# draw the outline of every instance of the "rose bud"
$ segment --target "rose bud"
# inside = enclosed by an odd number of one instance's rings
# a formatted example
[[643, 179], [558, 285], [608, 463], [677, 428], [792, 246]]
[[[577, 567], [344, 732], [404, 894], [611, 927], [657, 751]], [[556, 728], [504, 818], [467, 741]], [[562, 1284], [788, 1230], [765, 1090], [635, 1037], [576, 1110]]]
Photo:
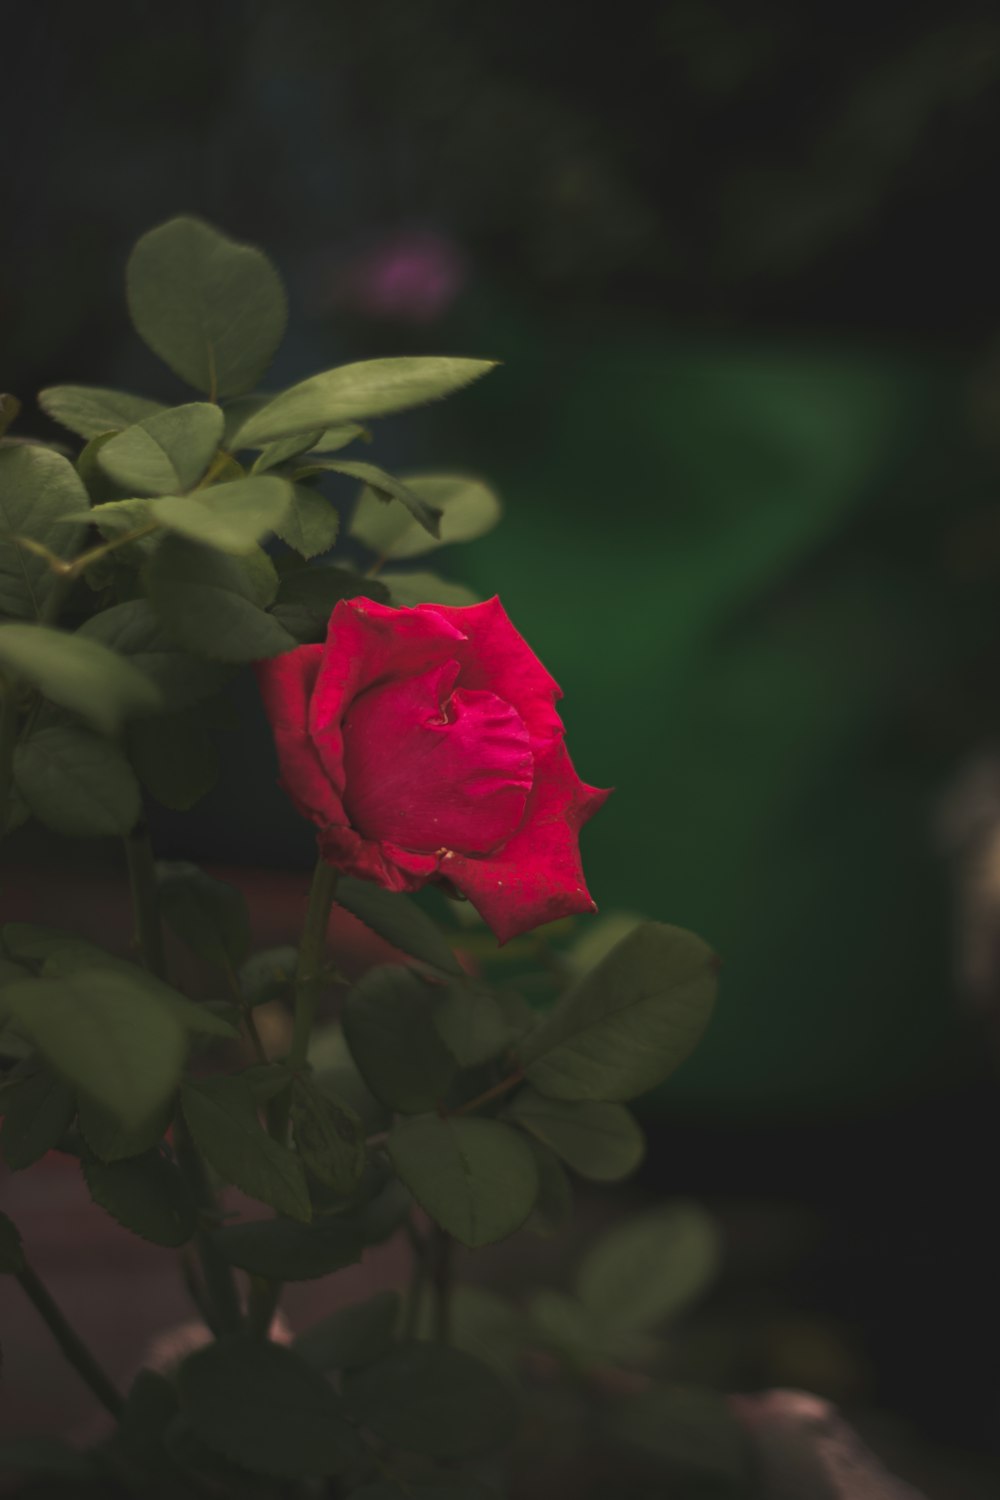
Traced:
[[580, 782], [563, 743], [564, 728], [554, 705], [562, 691], [511, 623], [498, 598], [464, 607], [425, 604], [396, 609], [359, 597], [336, 604], [324, 645], [305, 645], [255, 666], [278, 752], [281, 783], [299, 810], [317, 825], [321, 857], [344, 873], [374, 881], [390, 890], [411, 891], [435, 881], [468, 897], [501, 942], [557, 918], [596, 909], [585, 885], [578, 845], [579, 830], [610, 794]]

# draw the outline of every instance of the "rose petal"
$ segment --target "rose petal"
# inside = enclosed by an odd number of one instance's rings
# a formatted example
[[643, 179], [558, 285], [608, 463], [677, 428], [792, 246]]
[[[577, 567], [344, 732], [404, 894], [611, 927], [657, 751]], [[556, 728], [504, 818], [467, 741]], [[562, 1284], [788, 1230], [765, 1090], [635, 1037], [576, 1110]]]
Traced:
[[318, 645], [304, 645], [282, 655], [255, 663], [255, 672], [266, 712], [271, 725], [279, 760], [280, 783], [300, 812], [322, 825], [333, 822], [346, 823], [346, 815], [308, 732], [309, 709], [324, 649]]
[[410, 892], [420, 889], [436, 872], [440, 862], [437, 855], [405, 853], [389, 845], [365, 838], [348, 826], [330, 826], [322, 829], [319, 836], [319, 848], [324, 860], [350, 876], [374, 881], [388, 890]]
[[515, 707], [527, 726], [535, 753], [562, 737], [564, 729], [554, 704], [563, 696], [560, 687], [513, 625], [498, 598], [494, 597], [479, 604], [470, 606], [422, 605], [417, 607], [420, 611], [434, 612], [465, 635], [469, 641], [460, 659], [463, 663], [459, 684], [464, 688], [487, 689]]
[[578, 843], [579, 830], [604, 803], [611, 791], [593, 788], [579, 780], [561, 739], [536, 763], [533, 788], [522, 824], [494, 857], [478, 858], [443, 855], [439, 872], [467, 896], [502, 943], [547, 921], [597, 909], [585, 885]]
[[521, 821], [532, 782], [532, 759], [526, 727], [515, 709], [490, 691], [452, 689], [461, 667], [452, 660], [423, 673], [377, 685], [353, 701], [344, 720], [345, 807], [352, 826], [368, 838], [428, 852], [452, 849], [468, 854], [489, 853], [510, 837]]
[[342, 718], [352, 700], [380, 680], [409, 675], [456, 656], [466, 639], [460, 629], [434, 614], [417, 609], [396, 609], [363, 598], [338, 602], [331, 617], [309, 713], [309, 731], [339, 798], [344, 794]]

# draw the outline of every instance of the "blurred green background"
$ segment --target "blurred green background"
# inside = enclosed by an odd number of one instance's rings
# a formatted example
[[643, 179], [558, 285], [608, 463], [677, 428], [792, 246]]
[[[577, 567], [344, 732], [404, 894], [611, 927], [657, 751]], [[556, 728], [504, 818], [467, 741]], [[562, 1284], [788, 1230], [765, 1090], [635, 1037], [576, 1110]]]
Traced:
[[[288, 0], [283, 4], [28, 6], [6, 16], [5, 230], [0, 240], [1, 384], [24, 399], [56, 380], [125, 385], [168, 399], [181, 394], [128, 330], [120, 287], [125, 254], [137, 234], [175, 212], [196, 212], [273, 253], [290, 284], [293, 329], [273, 374], [277, 384], [345, 359], [405, 351], [487, 354], [505, 362], [488, 383], [440, 408], [379, 425], [376, 454], [390, 467], [470, 467], [499, 485], [508, 515], [492, 537], [440, 557], [441, 569], [503, 599], [516, 623], [563, 685], [570, 746], [582, 776], [618, 791], [584, 836], [589, 882], [603, 909], [629, 909], [699, 929], [725, 958], [724, 999], [708, 1040], [668, 1090], [673, 1109], [802, 1118], [934, 1093], [976, 1074], [972, 1042], [957, 1003], [950, 871], [934, 832], [939, 797], [995, 732], [998, 428], [992, 377], [998, 235], [988, 199], [999, 111], [1000, 21], [981, 6], [762, 6], [665, 0], [605, 14], [493, 3], [377, 0], [362, 8]], [[271, 788], [273, 762], [260, 718], [255, 736], [234, 735], [221, 787], [190, 817], [158, 820], [167, 853], [270, 865], [307, 863], [312, 835]], [[55, 435], [29, 407], [28, 431]]]

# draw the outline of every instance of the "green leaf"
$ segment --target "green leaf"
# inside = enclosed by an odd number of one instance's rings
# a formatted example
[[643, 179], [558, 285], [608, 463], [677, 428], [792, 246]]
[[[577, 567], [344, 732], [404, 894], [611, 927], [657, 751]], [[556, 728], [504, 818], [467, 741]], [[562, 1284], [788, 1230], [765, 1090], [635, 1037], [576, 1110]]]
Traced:
[[361, 1179], [366, 1163], [365, 1132], [360, 1118], [350, 1105], [338, 1099], [331, 1091], [318, 1087], [308, 1079], [297, 1079], [293, 1088], [291, 1115], [295, 1144], [307, 1171], [338, 1194], [347, 1197], [354, 1191]]
[[339, 531], [339, 514], [332, 504], [318, 491], [304, 484], [295, 484], [290, 505], [282, 519], [273, 529], [284, 542], [302, 557], [308, 559], [326, 552], [334, 545]]
[[238, 1337], [221, 1340], [187, 1358], [177, 1376], [181, 1405], [197, 1436], [212, 1449], [252, 1470], [288, 1479], [331, 1475], [342, 1471], [356, 1458], [361, 1444], [341, 1414], [340, 1404], [326, 1379], [291, 1351], [269, 1342]]
[[575, 939], [562, 955], [575, 976], [585, 974], [609, 954], [614, 947], [643, 923], [645, 919], [637, 914], [625, 911], [602, 912], [597, 918], [588, 919]]
[[410, 1194], [397, 1177], [390, 1172], [387, 1163], [385, 1169], [389, 1174], [381, 1188], [366, 1202], [349, 1211], [337, 1214], [335, 1221], [354, 1230], [363, 1240], [366, 1246], [381, 1244], [390, 1238], [406, 1223], [412, 1210], [413, 1204]]
[[[133, 498], [118, 498], [95, 503], [88, 511], [78, 511], [69, 516], [68, 520], [94, 525], [105, 538], [116, 538], [150, 524], [149, 499]], [[135, 538], [118, 556], [131, 562], [138, 556], [144, 556], [154, 544], [151, 537]]]
[[248, 1084], [237, 1075], [183, 1083], [182, 1104], [184, 1115], [198, 1149], [222, 1178], [256, 1199], [293, 1218], [308, 1222], [312, 1211], [302, 1162], [290, 1151], [272, 1140], [259, 1123], [254, 1096]]
[[387, 965], [369, 970], [347, 997], [342, 1016], [344, 1034], [354, 1060], [368, 1088], [383, 1105], [412, 1115], [432, 1108], [445, 1097], [455, 1074], [457, 1065], [432, 1024], [437, 990], [418, 975], [404, 967]]
[[[58, 1480], [95, 1481], [98, 1472], [88, 1456], [72, 1448], [60, 1439], [43, 1437], [0, 1438], [0, 1474], [14, 1473], [41, 1479], [50, 1478]], [[88, 1487], [76, 1492], [85, 1496], [94, 1494]], [[36, 1495], [41, 1492], [32, 1486]], [[57, 1489], [56, 1494], [66, 1493]]]
[[150, 1242], [169, 1247], [176, 1247], [186, 1243], [195, 1233], [198, 1221], [197, 1206], [187, 1189], [177, 1166], [158, 1149], [152, 1149], [142, 1154], [110, 1163], [98, 1161], [83, 1162], [82, 1168], [87, 1187], [94, 1201], [124, 1227]]
[[224, 403], [224, 421], [223, 448], [233, 454], [238, 451], [234, 444], [234, 438], [250, 417], [268, 405], [273, 398], [273, 394], [257, 392], [237, 397]]
[[297, 949], [293, 946], [287, 945], [258, 952], [246, 960], [239, 971], [240, 989], [247, 1003], [252, 1007], [287, 997], [294, 983], [297, 964]]
[[433, 535], [411, 515], [384, 504], [371, 487], [362, 492], [351, 522], [350, 535], [381, 557], [398, 560], [422, 555], [441, 545], [474, 540], [490, 531], [501, 518], [502, 508], [498, 497], [485, 483], [474, 477], [457, 474], [407, 475], [403, 482], [431, 510], [439, 514], [439, 528]]
[[345, 569], [334, 567], [314, 567], [294, 571], [281, 576], [273, 617], [300, 642], [318, 642], [324, 640], [334, 606], [343, 598], [367, 597], [381, 603], [388, 602], [388, 591], [382, 583]]
[[65, 385], [47, 388], [38, 394], [38, 404], [50, 418], [87, 440], [111, 432], [119, 431], [165, 410], [163, 403], [114, 390], [88, 386]]
[[622, 1351], [606, 1338], [603, 1326], [589, 1314], [578, 1299], [550, 1288], [541, 1288], [532, 1295], [527, 1308], [532, 1330], [532, 1342], [560, 1355], [578, 1369], [622, 1359]]
[[434, 1221], [470, 1248], [478, 1247], [507, 1237], [525, 1222], [538, 1194], [538, 1172], [532, 1149], [522, 1136], [498, 1120], [426, 1115], [403, 1121], [390, 1132], [387, 1144], [393, 1166], [416, 1199]]
[[578, 1270], [577, 1289], [582, 1303], [612, 1330], [629, 1333], [646, 1332], [683, 1312], [704, 1293], [717, 1274], [722, 1253], [715, 1221], [695, 1204], [678, 1201], [636, 1217], [611, 1230], [590, 1250]]
[[39, 1160], [49, 1151], [57, 1148], [63, 1140], [76, 1114], [76, 1099], [66, 1084], [43, 1068], [26, 1077], [16, 1080], [3, 1097], [3, 1127], [0, 1133], [0, 1150], [7, 1165], [12, 1170], [25, 1169]]
[[268, 609], [276, 599], [279, 585], [279, 576], [275, 565], [268, 553], [261, 546], [255, 546], [235, 559], [244, 578], [252, 600], [260, 609]]
[[416, 903], [403, 894], [387, 891], [370, 882], [344, 877], [337, 883], [336, 902], [394, 947], [425, 964], [445, 973], [463, 977], [464, 972], [440, 928]]
[[240, 1076], [249, 1085], [255, 1102], [258, 1106], [267, 1102], [284, 1092], [292, 1083], [296, 1076], [294, 1070], [283, 1064], [271, 1061], [263, 1064], [255, 1064], [242, 1070]]
[[304, 1281], [320, 1278], [359, 1261], [368, 1241], [354, 1225], [336, 1216], [321, 1223], [305, 1225], [281, 1218], [225, 1226], [213, 1235], [214, 1242], [227, 1262], [251, 1274], [282, 1281]]
[[244, 662], [277, 655], [296, 646], [294, 638], [254, 602], [253, 589], [238, 561], [180, 537], [167, 537], [145, 569], [146, 588], [157, 615], [181, 646], [197, 654], [221, 661]]
[[[618, 1442], [654, 1459], [664, 1478], [664, 1493], [721, 1497], [745, 1494], [749, 1477], [757, 1468], [748, 1434], [736, 1418], [727, 1398], [711, 1391], [674, 1386], [653, 1385], [614, 1404], [609, 1413], [609, 1432]], [[796, 1482], [787, 1494], [805, 1495]], [[862, 1494], [851, 1485], [851, 1497]], [[842, 1490], [842, 1500], [848, 1500], [848, 1491]]]
[[390, 591], [391, 603], [398, 607], [412, 608], [421, 603], [437, 603], [457, 607], [465, 607], [481, 602], [481, 597], [464, 585], [441, 578], [431, 572], [400, 572], [394, 571], [382, 573], [382, 579]]
[[223, 1037], [231, 1041], [238, 1037], [237, 1029], [207, 1006], [196, 1004], [127, 959], [118, 959], [96, 945], [51, 928], [37, 926], [31, 922], [8, 922], [3, 929], [3, 941], [9, 951], [30, 962], [42, 964], [42, 978], [72, 978], [93, 968], [103, 973], [111, 971], [177, 1019], [185, 1031], [208, 1037]]
[[310, 1038], [308, 1060], [320, 1085], [329, 1087], [358, 1113], [364, 1123], [368, 1133], [374, 1133], [385, 1128], [388, 1122], [388, 1112], [372, 1093], [364, 1081], [350, 1052], [342, 1027], [337, 1023], [314, 1028]]
[[309, 378], [274, 398], [271, 402], [249, 418], [234, 438], [234, 447], [259, 446], [281, 438], [362, 419], [392, 413], [444, 397], [488, 373], [496, 362], [470, 359], [403, 357], [365, 361], [341, 366]]
[[509, 1046], [516, 1033], [507, 1022], [499, 1005], [489, 992], [467, 982], [449, 984], [439, 988], [433, 1014], [433, 1024], [446, 1047], [461, 1068], [476, 1067], [490, 1060]]
[[161, 915], [170, 929], [200, 958], [223, 969], [236, 968], [245, 958], [249, 950], [251, 933], [249, 915], [244, 897], [236, 887], [209, 876], [193, 865], [185, 863], [161, 863], [157, 868]]
[[159, 689], [132, 664], [96, 640], [33, 623], [0, 624], [0, 664], [38, 688], [49, 700], [81, 715], [104, 734], [114, 735], [129, 714], [154, 712], [162, 705]]
[[191, 403], [156, 413], [119, 433], [100, 448], [97, 461], [104, 473], [127, 494], [138, 496], [180, 495], [193, 488], [206, 472], [221, 442], [224, 419], [220, 407], [209, 403]]
[[230, 677], [230, 669], [186, 652], [175, 642], [146, 599], [135, 599], [111, 607], [85, 621], [76, 635], [95, 640], [125, 657], [159, 688], [165, 707], [176, 710], [188, 707], [216, 693]]
[[[461, 1282], [453, 1287], [450, 1300], [450, 1344], [492, 1367], [506, 1377], [517, 1377], [525, 1347], [525, 1328], [522, 1314], [501, 1296], [485, 1287]], [[425, 1298], [418, 1336], [433, 1342], [434, 1336], [430, 1298]]]
[[186, 1050], [186, 1037], [180, 1018], [148, 987], [119, 968], [89, 969], [61, 977], [29, 979], [3, 987], [4, 1007], [33, 1041], [52, 1069], [127, 1125], [137, 1126], [170, 1097], [178, 1082]]
[[533, 1210], [524, 1227], [544, 1239], [563, 1231], [572, 1221], [574, 1202], [572, 1185], [560, 1161], [550, 1149], [533, 1139], [531, 1143], [535, 1158], [539, 1181], [539, 1191]]
[[126, 959], [115, 957], [102, 948], [72, 935], [38, 925], [14, 923], [3, 926], [2, 937], [7, 950], [28, 962], [42, 964], [42, 977], [69, 978], [88, 970], [114, 971], [128, 984], [140, 990], [150, 999], [170, 1012], [188, 1032], [235, 1039], [239, 1033], [230, 1023], [203, 1004], [192, 1002], [170, 986]]
[[527, 1078], [548, 1097], [568, 1099], [628, 1100], [658, 1085], [686, 1059], [704, 1032], [714, 1006], [717, 962], [707, 944], [687, 931], [657, 923], [643, 923], [627, 936], [592, 970], [564, 993], [554, 1008], [522, 1045]]
[[506, 1118], [520, 1126], [552, 1150], [581, 1176], [597, 1181], [617, 1181], [631, 1174], [641, 1162], [645, 1147], [643, 1134], [633, 1115], [623, 1105], [595, 1100], [572, 1101], [547, 1098], [528, 1086], [519, 1091], [504, 1113]]
[[4, 437], [11, 425], [15, 422], [21, 411], [21, 403], [16, 397], [8, 393], [0, 393], [0, 438]]
[[295, 1353], [315, 1368], [324, 1372], [360, 1367], [382, 1358], [389, 1348], [400, 1313], [401, 1299], [398, 1291], [380, 1291], [365, 1301], [342, 1307], [306, 1330], [295, 1339], [293, 1347]]
[[[96, 506], [126, 497], [128, 493], [112, 482], [104, 472], [98, 461], [101, 451], [115, 436], [115, 432], [103, 432], [90, 439], [76, 460], [76, 470], [84, 485], [92, 505]], [[110, 569], [111, 561], [104, 558], [102, 566]], [[91, 519], [80, 512], [77, 519]]]
[[44, 966], [56, 955], [68, 954], [71, 960], [81, 966], [87, 963], [91, 966], [117, 962], [101, 947], [75, 935], [40, 924], [15, 922], [5, 924], [0, 931], [0, 940], [6, 953], [23, 965]]
[[260, 538], [277, 529], [292, 503], [293, 490], [288, 481], [272, 474], [245, 478], [212, 486], [189, 495], [167, 495], [150, 503], [151, 514], [162, 526], [191, 540], [232, 554], [241, 555], [251, 552]]
[[40, 616], [55, 579], [45, 559], [20, 547], [11, 538], [22, 536], [31, 538], [65, 561], [79, 550], [84, 527], [67, 524], [66, 518], [90, 506], [86, 490], [71, 463], [61, 455], [39, 447], [20, 445], [0, 449], [0, 613], [29, 620]]
[[141, 814], [140, 790], [127, 760], [116, 745], [85, 730], [66, 725], [35, 729], [15, 751], [14, 769], [17, 788], [33, 815], [54, 831], [73, 836], [103, 836], [128, 833]]
[[317, 441], [312, 443], [309, 451], [321, 454], [337, 451], [359, 439], [371, 442], [371, 432], [363, 426], [353, 422], [327, 427], [320, 435]]
[[6, 1214], [0, 1211], [0, 1274], [18, 1274], [24, 1267], [24, 1259], [19, 1232]]
[[200, 708], [195, 706], [185, 710], [152, 718], [135, 720], [127, 730], [127, 748], [131, 763], [145, 788], [164, 806], [181, 811], [190, 810], [216, 785], [219, 772], [219, 759], [216, 744]]
[[392, 500], [398, 500], [415, 523], [435, 539], [439, 537], [439, 514], [436, 508], [428, 504], [417, 491], [380, 468], [368, 462], [348, 460], [324, 460], [323, 468], [363, 481], [375, 498], [375, 503], [386, 504]]
[[276, 1500], [275, 1481], [268, 1477], [251, 1473], [247, 1467], [225, 1458], [205, 1444], [194, 1432], [186, 1416], [179, 1412], [164, 1430], [163, 1445], [172, 1462], [186, 1475], [197, 1476], [205, 1494], [239, 1496], [239, 1500]]
[[178, 1400], [172, 1381], [151, 1369], [142, 1369], [136, 1376], [129, 1391], [110, 1444], [116, 1456], [120, 1455], [129, 1464], [147, 1471], [162, 1472], [165, 1458], [163, 1445], [167, 1427], [176, 1416]]
[[256, 474], [266, 472], [295, 458], [314, 446], [322, 438], [322, 431], [316, 430], [308, 433], [300, 434], [267, 445], [259, 454], [252, 466], [251, 473]]
[[214, 399], [251, 390], [265, 371], [284, 334], [288, 305], [280, 276], [262, 251], [233, 241], [209, 225], [192, 217], [177, 217], [142, 236], [131, 253], [126, 273], [128, 307], [134, 326], [147, 345], [180, 377]]
[[138, 1125], [127, 1127], [101, 1107], [86, 1098], [80, 1101], [78, 1123], [86, 1144], [101, 1162], [110, 1163], [141, 1155], [158, 1146], [170, 1125], [173, 1111], [172, 1102], [162, 1107]]
[[396, 1348], [382, 1359], [347, 1377], [344, 1396], [356, 1419], [393, 1447], [448, 1459], [467, 1458], [496, 1449], [512, 1436], [517, 1416], [517, 1400], [511, 1384], [483, 1362], [462, 1351], [435, 1344], [413, 1343]]

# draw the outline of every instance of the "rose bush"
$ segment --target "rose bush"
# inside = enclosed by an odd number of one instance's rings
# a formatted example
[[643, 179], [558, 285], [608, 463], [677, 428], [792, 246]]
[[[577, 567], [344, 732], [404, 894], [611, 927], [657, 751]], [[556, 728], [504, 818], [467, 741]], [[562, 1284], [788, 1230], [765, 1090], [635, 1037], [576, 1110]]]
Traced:
[[[494, 600], [456, 608], [455, 583], [394, 565], [487, 532], [502, 510], [488, 486], [468, 474], [395, 475], [340, 450], [373, 435], [363, 423], [453, 393], [491, 371], [493, 362], [443, 357], [368, 360], [317, 373], [276, 394], [258, 390], [286, 319], [282, 280], [264, 254], [184, 217], [143, 235], [126, 268], [130, 314], [146, 344], [204, 398], [173, 405], [97, 386], [52, 386], [38, 397], [45, 414], [85, 442], [80, 452], [0, 434], [0, 836], [18, 864], [20, 838], [50, 859], [51, 838], [122, 840], [135, 942], [105, 944], [112, 925], [62, 908], [55, 879], [37, 907], [0, 918], [0, 1183], [57, 1152], [120, 1232], [175, 1252], [198, 1322], [176, 1348], [107, 1369], [47, 1289], [33, 1236], [0, 1210], [0, 1290], [27, 1299], [110, 1422], [94, 1448], [0, 1437], [0, 1488], [11, 1470], [35, 1493], [281, 1497], [301, 1492], [347, 1500], [533, 1493], [561, 1459], [567, 1417], [595, 1432], [598, 1482], [631, 1462], [619, 1446], [653, 1428], [666, 1491], [724, 1470], [732, 1500], [749, 1500], [740, 1429], [723, 1401], [679, 1398], [658, 1380], [657, 1326], [687, 1309], [719, 1264], [714, 1227], [690, 1204], [642, 1216], [602, 1237], [580, 1263], [573, 1292], [546, 1288], [518, 1303], [457, 1283], [453, 1241], [473, 1250], [517, 1235], [568, 1230], [576, 1178], [608, 1184], [636, 1171], [645, 1142], [627, 1103], [667, 1080], [694, 1048], [713, 1012], [718, 963], [706, 942], [669, 924], [612, 914], [517, 972], [475, 924], [438, 924], [406, 894], [431, 880], [468, 895], [501, 939], [593, 906], [580, 868], [579, 831], [608, 795], [579, 781], [564, 744], [557, 685]], [[267, 945], [241, 890], [185, 862], [158, 863], [147, 802], [186, 813], [221, 773], [212, 731], [228, 718], [231, 674], [255, 663], [289, 793], [319, 828], [317, 861], [295, 947]], [[409, 1284], [357, 1300], [364, 1274], [289, 1343], [279, 1310], [283, 1286], [337, 1274], [396, 1237]], [[347, 984], [330, 929], [336, 898], [394, 958]], [[350, 556], [330, 560], [348, 493], [360, 483], [349, 517]], [[5, 1380], [36, 1356], [11, 1344], [3, 1316]], [[359, 548], [381, 566], [378, 584], [353, 561]], [[706, 1431], [707, 1463], [689, 1436], [693, 1421]], [[230, 1186], [255, 1205], [245, 1213], [219, 1191]], [[533, 1445], [547, 1429], [558, 1434], [552, 1455]], [[0, 396], [0, 427], [21, 408]], [[503, 1375], [480, 1354], [503, 1349]], [[481, 957], [473, 977], [459, 955]]]
[[610, 795], [579, 780], [567, 751], [556, 706], [560, 688], [512, 624], [497, 598], [472, 606], [423, 605], [396, 609], [358, 598], [336, 604], [324, 645], [307, 645], [257, 664], [257, 674], [279, 756], [282, 784], [301, 812], [317, 823], [322, 857], [337, 868], [396, 891], [412, 891], [433, 880], [467, 895], [501, 942], [555, 918], [595, 910], [582, 873], [578, 843], [580, 829]]

